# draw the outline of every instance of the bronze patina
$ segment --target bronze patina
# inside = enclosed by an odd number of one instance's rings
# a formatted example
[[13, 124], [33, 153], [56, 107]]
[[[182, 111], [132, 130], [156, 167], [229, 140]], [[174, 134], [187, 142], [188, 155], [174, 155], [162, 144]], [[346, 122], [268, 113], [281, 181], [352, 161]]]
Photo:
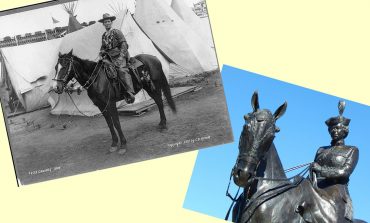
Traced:
[[[332, 138], [331, 145], [329, 146], [320, 147], [317, 152], [312, 168], [313, 173], [313, 181], [316, 187], [323, 190], [323, 194], [327, 194], [335, 199], [335, 203], [344, 203], [344, 217], [343, 221], [347, 220], [349, 221], [353, 219], [352, 202], [348, 190], [348, 186], [349, 178], [357, 164], [359, 156], [359, 151], [357, 147], [345, 145], [344, 139], [346, 138], [349, 132], [349, 127], [350, 119], [343, 117], [343, 112], [345, 108], [345, 101], [340, 101], [338, 105], [339, 112], [339, 116], [330, 118], [325, 122], [328, 126], [328, 130]], [[340, 196], [332, 196], [337, 194]]]
[[[348, 191], [348, 180], [358, 161], [358, 149], [353, 146], [344, 145], [344, 139], [348, 134], [349, 119], [342, 116], [345, 106], [344, 102], [339, 102], [339, 116], [326, 120], [332, 140], [331, 145], [319, 148], [314, 161], [299, 174], [290, 178], [287, 178], [273, 141], [276, 133], [281, 130], [274, 124], [285, 112], [288, 103], [282, 104], [274, 113], [266, 109], [260, 109], [257, 91], [252, 95], [252, 105], [253, 111], [244, 116], [245, 121], [239, 142], [239, 154], [232, 172], [233, 182], [243, 189], [242, 193], [235, 201], [235, 205], [232, 212], [232, 221], [239, 223], [253, 223], [290, 222], [304, 223], [332, 223], [365, 222], [360, 220], [352, 219], [352, 203]], [[307, 178], [306, 173], [310, 173]]]

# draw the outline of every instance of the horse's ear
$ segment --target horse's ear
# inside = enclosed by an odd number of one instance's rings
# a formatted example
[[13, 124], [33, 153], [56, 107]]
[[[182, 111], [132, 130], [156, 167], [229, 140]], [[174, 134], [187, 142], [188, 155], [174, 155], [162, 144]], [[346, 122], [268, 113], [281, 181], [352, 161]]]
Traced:
[[281, 117], [282, 116], [283, 116], [286, 111], [287, 106], [287, 102], [286, 102], [278, 108], [275, 112], [273, 116], [274, 116], [275, 121]]
[[256, 90], [253, 94], [251, 101], [251, 104], [254, 112], [256, 112], [259, 108], [258, 93]]
[[73, 49], [71, 49], [71, 51], [67, 54], [72, 55], [73, 53]]
[[62, 56], [61, 52], [59, 52], [58, 57], [61, 57]]

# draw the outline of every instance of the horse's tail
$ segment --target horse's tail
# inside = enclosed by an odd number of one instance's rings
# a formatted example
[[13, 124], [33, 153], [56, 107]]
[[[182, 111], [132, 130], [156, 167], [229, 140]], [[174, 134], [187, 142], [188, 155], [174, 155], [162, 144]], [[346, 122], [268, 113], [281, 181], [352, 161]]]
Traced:
[[173, 100], [169, 85], [166, 77], [162, 70], [163, 76], [161, 83], [161, 88], [164, 95], [171, 109], [175, 114], [176, 112], [176, 106], [174, 100]]
[[171, 109], [175, 114], [176, 112], [176, 106], [172, 97], [169, 85], [166, 77], [163, 71], [162, 65], [160, 61], [157, 57], [150, 55], [144, 54], [140, 54], [135, 56], [135, 58], [136, 58], [146, 65], [151, 75], [152, 80], [158, 83]]

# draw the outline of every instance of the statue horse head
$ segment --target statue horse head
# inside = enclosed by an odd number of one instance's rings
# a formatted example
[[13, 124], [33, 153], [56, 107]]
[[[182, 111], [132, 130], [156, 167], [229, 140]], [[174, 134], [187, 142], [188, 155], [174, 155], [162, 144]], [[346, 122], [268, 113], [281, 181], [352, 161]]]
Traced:
[[235, 165], [232, 172], [234, 183], [241, 187], [246, 187], [251, 184], [251, 180], [256, 176], [256, 171], [260, 162], [270, 147], [274, 139], [276, 132], [279, 132], [279, 128], [275, 124], [277, 119], [278, 119], [285, 113], [287, 106], [287, 101], [282, 105], [272, 114], [270, 110], [259, 108], [258, 94], [256, 91], [252, 97], [251, 102], [253, 110], [254, 111], [244, 116], [245, 121], [239, 142], [239, 154]]

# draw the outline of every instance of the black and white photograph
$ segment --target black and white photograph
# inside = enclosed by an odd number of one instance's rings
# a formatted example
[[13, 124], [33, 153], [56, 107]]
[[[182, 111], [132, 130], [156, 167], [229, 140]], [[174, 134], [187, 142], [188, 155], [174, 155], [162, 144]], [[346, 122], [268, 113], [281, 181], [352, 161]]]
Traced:
[[205, 0], [58, 0], [0, 12], [0, 97], [18, 185], [26, 185], [157, 158], [232, 142], [233, 138], [223, 86]]

